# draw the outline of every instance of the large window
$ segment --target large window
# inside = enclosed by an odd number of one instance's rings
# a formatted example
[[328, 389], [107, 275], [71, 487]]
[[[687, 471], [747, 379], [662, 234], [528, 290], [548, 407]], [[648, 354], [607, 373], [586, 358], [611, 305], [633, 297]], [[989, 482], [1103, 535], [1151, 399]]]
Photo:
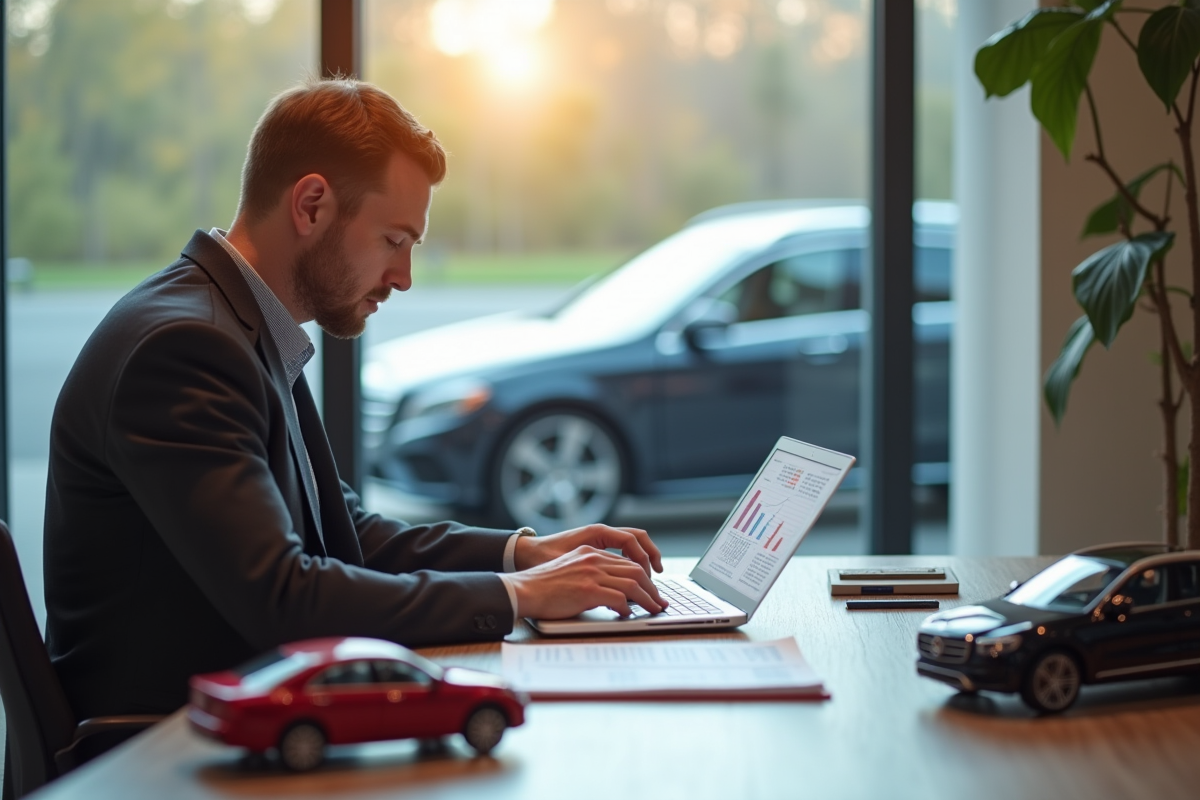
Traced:
[[143, 278], [175, 259], [195, 228], [228, 227], [235, 210], [246, 143], [255, 121], [272, 95], [314, 70], [316, 60], [316, 0], [10, 0], [7, 5], [8, 221], [9, 331], [10, 522], [23, 558], [32, 601], [41, 609], [41, 541], [51, 413], [60, 387], [86, 338], [117, 298]]
[[[674, 552], [690, 552], [705, 536], [780, 433], [804, 434], [830, 446], [857, 446], [860, 282], [866, 236], [849, 248], [810, 246], [778, 259], [763, 251], [769, 235], [745, 225], [709, 242], [697, 225], [658, 248], [697, 216], [729, 204], [803, 200], [816, 207], [862, 203], [868, 189], [871, 8], [865, 0], [366, 0], [364, 76], [388, 89], [441, 136], [451, 154], [449, 175], [435, 196], [427, 243], [415, 255], [414, 290], [384, 306], [368, 327], [365, 380], [365, 443], [372, 499], [403, 513], [422, 514], [413, 497], [437, 503], [428, 513], [471, 511], [494, 523], [567, 524], [572, 510], [604, 508], [597, 499], [615, 480], [643, 498], [688, 498], [672, 519], [637, 501], [620, 520], [695, 533]], [[918, 197], [949, 199], [953, 0], [919, 0], [918, 5]], [[673, 350], [687, 319], [713, 328], [751, 319], [797, 316], [798, 324], [764, 326], [797, 342]], [[938, 462], [919, 477], [945, 482], [946, 402], [947, 365], [922, 365], [918, 402], [933, 394], [933, 411], [918, 420], [921, 457]], [[949, 251], [944, 237], [919, 251], [916, 268], [921, 301], [948, 300]], [[572, 287], [648, 248], [638, 260], [638, 281], [622, 280], [622, 291]], [[591, 308], [603, 296], [616, 303], [590, 336], [570, 325], [573, 293]], [[839, 533], [828, 547], [839, 552], [865, 549], [852, 513], [829, 515]], [[405, 338], [423, 318], [438, 324], [509, 310], [518, 315]], [[838, 235], [860, 236], [866, 221], [829, 220]], [[629, 308], [645, 309], [649, 297], [656, 305], [641, 327], [626, 322]], [[944, 506], [935, 509], [934, 550], [944, 549]], [[932, 357], [948, 359], [944, 312], [940, 313], [942, 345]], [[497, 499], [505, 486], [521, 497], [508, 507]], [[685, 342], [724, 341], [710, 331]], [[557, 302], [569, 305], [555, 314], [539, 313]], [[737, 446], [721, 437], [736, 430]]]

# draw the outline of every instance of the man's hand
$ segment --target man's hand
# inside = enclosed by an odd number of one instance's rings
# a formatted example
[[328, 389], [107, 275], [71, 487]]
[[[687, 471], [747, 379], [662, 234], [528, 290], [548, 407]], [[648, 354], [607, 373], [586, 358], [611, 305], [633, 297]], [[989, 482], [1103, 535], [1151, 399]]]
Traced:
[[629, 559], [639, 564], [648, 575], [652, 569], [657, 572], [662, 572], [661, 554], [645, 530], [634, 528], [615, 528], [600, 524], [593, 524], [551, 535], [538, 537], [522, 537], [517, 540], [514, 556], [514, 562], [517, 570], [524, 570], [550, 561], [583, 546], [589, 546], [600, 550], [611, 549], [619, 550]]
[[[545, 619], [568, 618], [595, 607], [606, 606], [623, 615], [630, 615], [629, 601], [634, 601], [652, 613], [658, 613], [667, 606], [650, 579], [651, 570], [662, 572], [661, 553], [644, 530], [633, 528], [616, 528], [595, 524], [543, 537], [520, 537], [515, 544], [514, 561], [518, 571], [509, 575], [517, 595], [519, 615]], [[607, 552], [610, 548], [620, 550], [623, 555]]]
[[606, 606], [624, 617], [631, 614], [629, 600], [635, 602], [654, 614], [667, 607], [645, 569], [628, 558], [585, 544], [545, 563], [508, 575], [516, 593], [518, 615], [542, 619], [566, 619], [595, 607]]

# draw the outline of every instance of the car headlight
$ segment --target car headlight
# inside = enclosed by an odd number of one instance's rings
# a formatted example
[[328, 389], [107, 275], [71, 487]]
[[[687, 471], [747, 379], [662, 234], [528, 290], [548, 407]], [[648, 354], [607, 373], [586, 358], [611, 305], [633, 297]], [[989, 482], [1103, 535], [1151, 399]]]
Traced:
[[492, 387], [485, 381], [473, 378], [465, 378], [445, 382], [418, 392], [404, 401], [398, 418], [402, 422], [420, 417], [443, 416], [465, 416], [482, 408], [492, 398]]
[[995, 657], [1015, 651], [1021, 646], [1023, 638], [1019, 633], [996, 637], [976, 637], [975, 642], [976, 652], [981, 655]]

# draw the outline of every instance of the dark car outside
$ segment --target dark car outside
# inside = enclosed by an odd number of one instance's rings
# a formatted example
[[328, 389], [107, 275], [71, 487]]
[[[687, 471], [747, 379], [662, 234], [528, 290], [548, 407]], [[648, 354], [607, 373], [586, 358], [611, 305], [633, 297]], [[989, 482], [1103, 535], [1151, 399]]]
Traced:
[[936, 613], [923, 621], [918, 634], [918, 673], [968, 692], [984, 690], [1020, 694], [1026, 703], [1039, 712], [1060, 712], [1073, 704], [1082, 685], [1200, 671], [1200, 551], [1175, 552], [1161, 544], [1132, 543], [1105, 545], [1078, 551], [1061, 559], [998, 599]]
[[[859, 451], [860, 354], [870, 317], [862, 308], [861, 283], [869, 236], [869, 210], [857, 204], [780, 202], [729, 206], [701, 215], [670, 237], [541, 314], [505, 314], [453, 324], [382, 343], [369, 351], [363, 371], [365, 452], [371, 474], [403, 491], [503, 525], [527, 525], [539, 530], [563, 529], [608, 518], [622, 493], [655, 498], [737, 496], [781, 434], [852, 455]], [[950, 276], [957, 209], [947, 203], [917, 203], [915, 209], [916, 461], [914, 483], [945, 486], [949, 479]]]

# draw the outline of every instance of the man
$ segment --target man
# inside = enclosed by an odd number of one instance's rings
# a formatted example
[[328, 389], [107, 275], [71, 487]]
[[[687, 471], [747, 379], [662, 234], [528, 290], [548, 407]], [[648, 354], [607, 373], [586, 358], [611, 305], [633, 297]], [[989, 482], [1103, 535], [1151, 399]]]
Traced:
[[53, 417], [45, 535], [45, 572], [48, 648], [77, 717], [169, 711], [185, 703], [189, 675], [228, 667], [283, 642], [325, 635], [371, 635], [407, 644], [497, 639], [510, 632], [517, 616], [567, 617], [601, 604], [627, 614], [631, 600], [654, 612], [665, 606], [649, 578], [651, 568], [661, 571], [660, 555], [644, 531], [595, 525], [542, 538], [446, 523], [410, 526], [363, 512], [354, 493], [340, 481], [302, 369], [314, 350], [299, 324], [312, 319], [335, 336], [354, 338], [391, 291], [409, 289], [411, 251], [425, 233], [433, 188], [445, 174], [445, 154], [436, 138], [384, 92], [363, 82], [340, 80], [308, 83], [274, 99], [254, 130], [244, 168], [238, 213], [229, 231], [196, 232], [178, 260], [134, 289], [114, 307], [87, 342], [62, 389]]

